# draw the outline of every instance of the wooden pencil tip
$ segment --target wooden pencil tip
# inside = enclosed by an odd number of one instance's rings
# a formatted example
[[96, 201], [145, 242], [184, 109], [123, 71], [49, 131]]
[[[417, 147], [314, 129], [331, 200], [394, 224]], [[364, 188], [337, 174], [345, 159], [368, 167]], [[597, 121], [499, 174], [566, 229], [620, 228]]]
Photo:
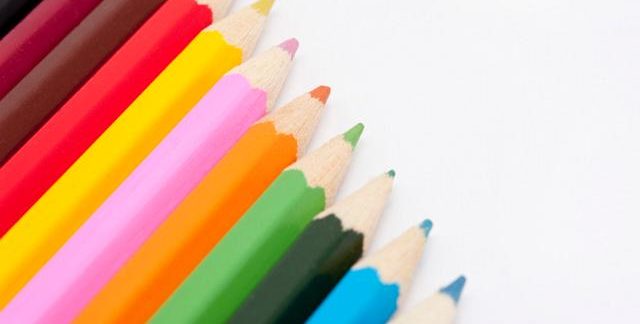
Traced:
[[263, 15], [266, 16], [268, 15], [274, 3], [274, 0], [258, 0], [252, 4], [252, 7], [257, 11]]
[[426, 219], [419, 225], [423, 231], [426, 238], [429, 234], [433, 226], [432, 220]]
[[441, 289], [440, 292], [448, 295], [453, 299], [455, 303], [458, 303], [460, 297], [466, 282], [466, 277], [461, 275], [454, 281], [447, 286]]
[[212, 11], [214, 18], [214, 22], [226, 16], [233, 0], [199, 0], [195, 2], [208, 6]]
[[283, 42], [279, 45], [278, 46], [289, 53], [291, 57], [291, 59], [293, 59], [298, 48], [299, 44], [298, 40], [294, 38], [292, 38]]
[[331, 88], [323, 85], [324, 86], [319, 86], [310, 92], [310, 95], [324, 104], [326, 104], [327, 98], [329, 97], [331, 90]]
[[388, 171], [387, 174], [389, 177], [394, 178], [395, 178], [396, 174], [395, 170], [392, 169]]
[[355, 147], [359, 140], [364, 129], [364, 125], [361, 123], [359, 123], [353, 127], [349, 130], [343, 134], [344, 139], [354, 147]]

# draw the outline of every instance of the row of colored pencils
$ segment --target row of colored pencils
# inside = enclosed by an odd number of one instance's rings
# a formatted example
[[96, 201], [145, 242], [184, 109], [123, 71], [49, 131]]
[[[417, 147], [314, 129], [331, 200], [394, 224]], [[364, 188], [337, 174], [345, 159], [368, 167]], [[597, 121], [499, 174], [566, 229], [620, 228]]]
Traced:
[[[385, 172], [343, 200], [333, 203], [365, 126], [359, 123], [310, 153], [305, 153], [331, 92], [329, 86], [319, 86], [274, 110], [298, 48], [298, 41], [292, 38], [252, 57], [274, 0], [260, 0], [225, 17], [232, 0], [43, 0], [0, 40], [0, 287], [0, 323], [134, 322], [177, 323], [329, 323], [389, 322], [406, 295], [433, 224], [424, 220], [381, 250], [364, 258], [390, 193], [395, 171]], [[393, 318], [398, 323], [452, 323], [465, 280], [461, 276], [414, 310]], [[7, 8], [0, 0], [0, 28]], [[27, 9], [29, 1], [13, 2]]]

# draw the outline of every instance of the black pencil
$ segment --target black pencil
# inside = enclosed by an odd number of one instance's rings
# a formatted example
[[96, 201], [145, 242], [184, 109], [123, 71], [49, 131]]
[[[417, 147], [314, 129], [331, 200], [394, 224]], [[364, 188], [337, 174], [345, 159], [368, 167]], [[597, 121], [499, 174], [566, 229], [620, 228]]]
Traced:
[[0, 38], [2, 38], [26, 16], [41, 0], [0, 0]]
[[315, 217], [291, 248], [270, 272], [229, 322], [234, 323], [302, 323], [310, 315], [353, 264], [359, 259], [367, 248], [392, 186], [394, 172], [391, 171], [376, 178], [361, 189], [342, 201]]

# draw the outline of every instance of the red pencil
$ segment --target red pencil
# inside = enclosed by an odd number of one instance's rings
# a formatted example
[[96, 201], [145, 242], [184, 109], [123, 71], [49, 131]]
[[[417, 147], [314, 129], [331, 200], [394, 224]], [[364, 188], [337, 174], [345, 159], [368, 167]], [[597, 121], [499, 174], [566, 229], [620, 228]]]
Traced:
[[4, 37], [0, 43], [0, 98], [2, 98], [76, 26], [80, 23], [85, 16], [103, 0], [44, 0], [9, 33]]
[[201, 30], [211, 24], [213, 19], [212, 11], [217, 11], [215, 17], [221, 17], [232, 0], [207, 0], [208, 5], [203, 5], [201, 0], [168, 0], [158, 10], [96, 73], [92, 78], [69, 99], [64, 105], [0, 170], [0, 238], [4, 235], [37, 200], [134, 100], [146, 87], [184, 48]]

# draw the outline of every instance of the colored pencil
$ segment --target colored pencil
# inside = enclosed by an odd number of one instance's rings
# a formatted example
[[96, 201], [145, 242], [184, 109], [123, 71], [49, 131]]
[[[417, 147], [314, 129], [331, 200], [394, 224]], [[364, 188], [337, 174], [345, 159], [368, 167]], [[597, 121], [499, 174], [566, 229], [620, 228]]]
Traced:
[[329, 87], [319, 87], [309, 93], [297, 98], [256, 123], [171, 214], [97, 295], [73, 322], [78, 323], [95, 323], [146, 322], [161, 305], [283, 169], [296, 160], [306, 147], [316, 126], [329, 93]]
[[150, 321], [154, 323], [174, 323], [197, 322], [220, 323], [226, 322], [261, 279], [283, 254], [304, 228], [311, 218], [331, 203], [347, 169], [353, 149], [364, 127], [359, 124], [344, 134], [337, 137], [284, 170], [261, 196], [162, 306]]
[[392, 186], [394, 172], [391, 171], [376, 178], [365, 186], [348, 197], [315, 217], [309, 225], [277, 264], [257, 287], [229, 322], [234, 323], [303, 323], [311, 314], [354, 263], [361, 257], [368, 247], [379, 218], [383, 210]]
[[[255, 10], [245, 13], [249, 21], [231, 21], [224, 19], [201, 33], [190, 44], [149, 86], [87, 150], [0, 240], [0, 259], [10, 266], [0, 267], [0, 308], [8, 301], [64, 243], [153, 149], [162, 139], [203, 96], [223, 74], [242, 61], [251, 51], [260, 35], [267, 8], [262, 7], [258, 15]], [[238, 44], [230, 43], [226, 35], [237, 34]]]
[[[4, 211], [0, 217], [0, 237], [2, 236], [109, 126], [188, 44], [202, 29], [212, 23], [212, 10], [218, 18], [222, 17], [231, 0], [213, 0], [207, 5], [200, 5], [196, 0], [167, 0], [141, 27], [59, 110], [56, 114], [25, 143], [0, 170], [0, 180], [4, 185], [0, 190], [0, 205], [4, 206]], [[238, 43], [242, 33], [229, 36], [229, 43]], [[230, 20], [243, 18], [235, 16]], [[273, 0], [261, 0], [269, 3]]]
[[65, 323], [71, 321], [97, 292], [204, 176], [233, 145], [252, 124], [266, 113], [269, 108], [268, 103], [277, 97], [287, 74], [297, 46], [296, 42], [290, 40], [252, 59], [232, 70], [213, 87], [74, 235], [16, 296], [0, 315], [0, 321], [31, 323], [36, 322]]
[[0, 163], [4, 163], [20, 146], [32, 134], [58, 109], [63, 102], [73, 94], [99, 67], [165, 0], [104, 0], [9, 92], [0, 101]]
[[454, 281], [429, 298], [422, 302], [411, 310], [405, 313], [401, 313], [390, 322], [394, 324], [411, 324], [415, 323], [432, 324], [453, 324], [455, 317], [458, 302], [466, 280], [464, 276], [460, 276]]
[[307, 322], [311, 324], [326, 323], [386, 323], [396, 310], [407, 290], [418, 262], [421, 257], [427, 237], [432, 225], [431, 220], [426, 220], [418, 226], [412, 228], [378, 252], [360, 261], [349, 271], [317, 309]]
[[10, 32], [5, 36], [0, 44], [0, 100], [43, 58], [103, 0], [44, 0], [35, 8]]
[[36, 6], [37, 6], [40, 0], [0, 0], [0, 39], [4, 37], [16, 25]]

